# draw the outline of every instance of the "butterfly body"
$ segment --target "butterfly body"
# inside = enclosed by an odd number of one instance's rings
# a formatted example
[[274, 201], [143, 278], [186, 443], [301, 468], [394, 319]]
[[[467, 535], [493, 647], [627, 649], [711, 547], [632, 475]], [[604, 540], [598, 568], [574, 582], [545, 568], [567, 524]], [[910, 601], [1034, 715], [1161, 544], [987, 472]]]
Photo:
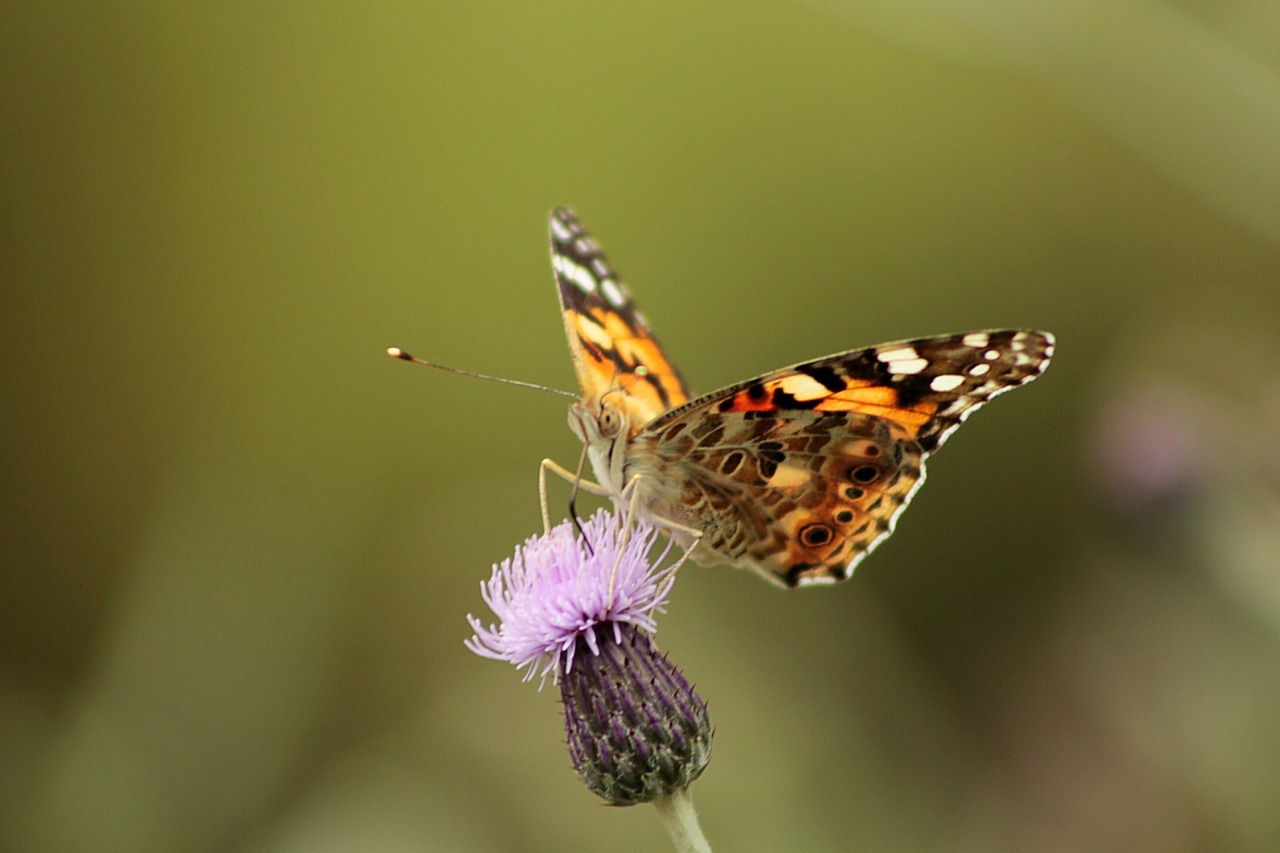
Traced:
[[798, 364], [695, 398], [636, 309], [629, 293], [571, 210], [557, 209], [550, 216], [551, 251], [570, 348], [584, 396], [570, 408], [569, 427], [583, 442], [599, 486], [620, 504], [634, 505], [642, 515], [665, 529], [701, 563], [725, 563], [752, 569], [772, 582], [787, 587], [842, 580], [891, 532], [900, 514], [924, 480], [925, 461], [964, 419], [993, 396], [1033, 380], [1047, 367], [1054, 346], [1051, 334], [1027, 330], [987, 331], [912, 340], [845, 352]]

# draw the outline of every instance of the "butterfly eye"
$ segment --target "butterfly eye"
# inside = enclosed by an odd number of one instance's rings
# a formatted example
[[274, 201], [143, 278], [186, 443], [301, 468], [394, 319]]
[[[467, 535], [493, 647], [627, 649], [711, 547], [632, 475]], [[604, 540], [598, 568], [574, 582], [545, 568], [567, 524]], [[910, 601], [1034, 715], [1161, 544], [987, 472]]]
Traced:
[[621, 428], [621, 415], [616, 409], [610, 408], [605, 408], [601, 413], [599, 420], [600, 431], [603, 436], [612, 436], [617, 434]]

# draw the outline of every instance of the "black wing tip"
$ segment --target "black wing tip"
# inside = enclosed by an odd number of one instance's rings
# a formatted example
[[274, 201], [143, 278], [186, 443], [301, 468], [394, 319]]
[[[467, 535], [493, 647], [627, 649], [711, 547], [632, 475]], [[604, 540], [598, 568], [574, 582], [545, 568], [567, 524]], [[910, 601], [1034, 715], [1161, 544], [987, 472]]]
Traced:
[[567, 254], [579, 254], [583, 253], [574, 248], [577, 242], [584, 239], [590, 239], [586, 230], [582, 225], [573, 209], [565, 207], [555, 207], [550, 211], [548, 223], [548, 232], [553, 251], [557, 251]]
[[576, 211], [572, 208], [558, 205], [551, 210], [548, 217], [549, 231], [553, 242], [562, 243], [567, 243], [582, 235], [584, 231]]

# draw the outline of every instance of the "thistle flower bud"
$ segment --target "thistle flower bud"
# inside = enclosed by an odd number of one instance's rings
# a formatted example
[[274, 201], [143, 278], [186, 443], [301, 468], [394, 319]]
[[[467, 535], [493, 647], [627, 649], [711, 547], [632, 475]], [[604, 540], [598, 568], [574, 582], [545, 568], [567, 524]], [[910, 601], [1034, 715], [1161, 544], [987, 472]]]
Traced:
[[560, 680], [570, 756], [579, 775], [588, 788], [612, 805], [632, 805], [666, 797], [688, 786], [701, 775], [710, 759], [712, 732], [706, 705], [667, 657], [658, 651], [650, 636], [634, 625], [617, 623], [613, 635], [600, 638], [598, 653], [592, 653], [583, 639], [571, 667]]

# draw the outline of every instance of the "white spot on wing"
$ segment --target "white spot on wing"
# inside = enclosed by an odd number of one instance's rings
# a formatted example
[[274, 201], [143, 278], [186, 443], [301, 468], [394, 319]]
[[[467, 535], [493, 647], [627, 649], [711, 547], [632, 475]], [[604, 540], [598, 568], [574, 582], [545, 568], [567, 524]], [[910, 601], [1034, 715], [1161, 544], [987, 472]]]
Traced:
[[964, 345], [977, 349], [983, 348], [988, 346], [990, 339], [988, 334], [984, 332], [976, 332], [964, 335], [962, 341]]
[[550, 221], [552, 233], [558, 241], [566, 241], [570, 238], [571, 233], [562, 221], [557, 217], [553, 216]]
[[920, 357], [913, 347], [908, 346], [880, 352], [876, 355], [879, 361], [887, 363], [891, 362], [917, 360]]
[[601, 291], [605, 298], [612, 307], [616, 309], [622, 309], [626, 303], [625, 297], [615, 281], [610, 278], [605, 278], [600, 283]]
[[911, 375], [919, 373], [928, 367], [929, 362], [921, 358], [897, 360], [888, 362], [888, 368], [893, 374], [904, 375]]
[[933, 391], [943, 393], [951, 391], [964, 384], [964, 377], [958, 375], [948, 374], [934, 377], [929, 385]]
[[975, 377], [984, 375], [990, 371], [990, 365], [985, 363], [979, 363], [972, 366], [968, 371], [970, 375]]
[[597, 286], [596, 280], [587, 269], [575, 263], [564, 255], [555, 255], [553, 259], [553, 265], [558, 274], [574, 283], [583, 293], [590, 294], [596, 292]]

